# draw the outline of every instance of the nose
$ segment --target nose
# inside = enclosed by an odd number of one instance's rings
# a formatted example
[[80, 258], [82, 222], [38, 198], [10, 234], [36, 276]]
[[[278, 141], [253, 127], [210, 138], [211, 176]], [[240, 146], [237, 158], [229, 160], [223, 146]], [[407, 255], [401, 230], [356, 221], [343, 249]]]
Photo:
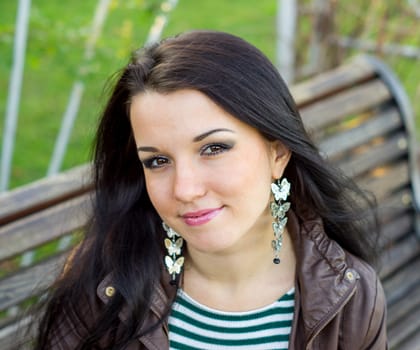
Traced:
[[206, 192], [203, 176], [200, 175], [200, 171], [190, 164], [179, 164], [176, 168], [175, 177], [173, 187], [173, 192], [176, 199], [181, 202], [188, 203], [193, 201], [198, 198], [202, 197]]

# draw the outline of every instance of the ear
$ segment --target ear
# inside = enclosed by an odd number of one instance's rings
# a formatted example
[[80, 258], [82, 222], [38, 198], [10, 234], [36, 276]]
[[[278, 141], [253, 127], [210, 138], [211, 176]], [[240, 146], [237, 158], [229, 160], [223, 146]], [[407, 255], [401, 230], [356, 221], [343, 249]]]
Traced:
[[279, 141], [275, 140], [270, 143], [271, 159], [271, 163], [272, 175], [273, 179], [277, 179], [281, 178], [286, 167], [291, 157], [291, 151], [286, 147]]

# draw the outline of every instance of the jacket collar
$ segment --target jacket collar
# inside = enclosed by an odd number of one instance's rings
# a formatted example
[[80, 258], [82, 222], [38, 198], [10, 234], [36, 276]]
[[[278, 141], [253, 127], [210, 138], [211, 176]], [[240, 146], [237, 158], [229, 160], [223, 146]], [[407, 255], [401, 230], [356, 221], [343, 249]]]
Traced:
[[[151, 306], [151, 310], [156, 316], [160, 318], [165, 314], [167, 310], [168, 304], [175, 296], [176, 290], [170, 283], [170, 276], [165, 272], [163, 275], [161, 283], [157, 285], [157, 287], [152, 297]], [[99, 298], [104, 304], [107, 304], [115, 293], [115, 289], [112, 275], [110, 272], [99, 284], [96, 291]], [[120, 319], [125, 322], [128, 319], [129, 311], [125, 306], [120, 313]]]
[[305, 218], [299, 217], [290, 210], [288, 217], [288, 230], [293, 242], [297, 260], [296, 275], [296, 306], [291, 339], [293, 339], [293, 333], [297, 332], [297, 324], [302, 324], [307, 344], [341, 309], [354, 293], [359, 275], [352, 267], [348, 265], [347, 253], [333, 240], [326, 235], [321, 218], [306, 214]]
[[[292, 328], [291, 341], [296, 338], [296, 334], [303, 331], [307, 345], [314, 337], [339, 311], [354, 293], [359, 275], [348, 263], [346, 257], [347, 253], [334, 241], [329, 238], [325, 233], [321, 219], [313, 215], [297, 216], [291, 209], [288, 214], [288, 224], [287, 228], [292, 239], [297, 260], [296, 275], [296, 293], [295, 314]], [[176, 290], [169, 282], [171, 277], [165, 272], [161, 284], [157, 286], [156, 290], [153, 296], [151, 310], [155, 318], [163, 318], [170, 302], [174, 298]], [[106, 304], [112, 296], [112, 275], [108, 274], [97, 287], [97, 296]], [[158, 347], [153, 344], [162, 344], [162, 334], [154, 332], [139, 339], [151, 349], [161, 349], [166, 347]], [[128, 317], [129, 311], [125, 306], [120, 313], [120, 319], [124, 322]], [[168, 330], [165, 323], [164, 328], [167, 337]], [[303, 323], [303, 330], [296, 328]]]
[[[170, 276], [165, 272], [160, 283], [157, 286], [151, 300], [151, 312], [145, 321], [143, 327], [148, 327], [164, 317], [171, 300], [175, 297], [176, 289], [170, 283]], [[167, 323], [163, 323], [163, 332], [158, 328], [139, 338], [139, 341], [145, 345], [147, 349], [160, 350], [169, 348], [168, 337], [169, 332], [168, 330]], [[97, 295], [101, 301], [105, 304], [109, 302], [115, 292], [115, 288], [113, 282], [112, 274], [110, 273], [101, 281], [97, 288]], [[119, 317], [122, 322], [126, 322], [129, 316], [129, 310], [127, 306], [123, 306], [121, 311]]]

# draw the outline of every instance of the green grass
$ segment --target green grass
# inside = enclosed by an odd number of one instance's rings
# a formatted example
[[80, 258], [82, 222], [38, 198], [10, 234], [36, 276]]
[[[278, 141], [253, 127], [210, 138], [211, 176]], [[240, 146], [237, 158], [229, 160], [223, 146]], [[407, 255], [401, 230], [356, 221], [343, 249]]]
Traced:
[[[379, 48], [382, 44], [408, 45], [416, 47], [420, 51], [420, 37], [418, 34], [420, 30], [420, 22], [407, 2], [394, 1], [369, 1], [337, 2], [336, 23], [342, 36], [343, 35], [352, 36], [357, 35], [362, 40], [369, 40], [377, 43]], [[373, 53], [385, 62], [393, 71], [402, 84], [411, 102], [415, 118], [417, 140], [420, 140], [420, 105], [416, 102], [420, 99], [419, 66], [420, 60], [396, 55], [384, 54], [379, 51]], [[358, 52], [355, 50], [350, 50], [343, 55], [351, 55]]]
[[[62, 1], [38, 0], [32, 2], [25, 71], [13, 163], [11, 187], [15, 187], [45, 176], [61, 121], [74, 82], [81, 77], [85, 85], [85, 91], [63, 166], [64, 170], [89, 160], [91, 144], [98, 116], [104, 102], [103, 87], [108, 77], [126, 63], [131, 52], [143, 44], [155, 16], [159, 11], [160, 0], [113, 0], [102, 34], [97, 44], [95, 57], [89, 62], [84, 61], [84, 47], [98, 0], [82, 0]], [[162, 35], [167, 36], [191, 29], [212, 29], [231, 32], [244, 38], [257, 46], [271, 59], [275, 59], [275, 21], [277, 1], [273, 0], [179, 0], [178, 6], [170, 16], [169, 23]], [[3, 135], [5, 109], [12, 61], [14, 26], [18, 1], [0, 1], [0, 121], [0, 143]], [[393, 58], [387, 61], [401, 78], [413, 102], [419, 100], [420, 94], [416, 62]], [[357, 20], [364, 20], [362, 14], [368, 7], [366, 2], [356, 0], [353, 7], [355, 14], [349, 15], [348, 7], [345, 13], [338, 11], [339, 17], [337, 21], [341, 31], [348, 34], [357, 31]], [[307, 45], [311, 28], [307, 20], [300, 23], [304, 36], [300, 44]], [[420, 45], [418, 36], [405, 38], [405, 44]], [[400, 28], [403, 24], [393, 19], [390, 28]], [[374, 37], [375, 31], [374, 25], [366, 37]], [[417, 115], [420, 107], [416, 105]]]
[[[58, 2], [47, 0], [38, 0], [32, 4], [25, 71], [13, 163], [11, 188], [44, 177], [53, 151], [55, 140], [73, 83], [80, 74], [81, 68], [87, 72], [83, 77], [85, 84], [85, 91], [63, 166], [65, 169], [87, 161], [90, 156], [90, 147], [98, 115], [104, 102], [103, 87], [109, 76], [123, 66], [127, 61], [131, 52], [143, 44], [156, 14], [159, 10], [160, 1], [143, 1], [139, 0], [113, 1], [106, 23], [96, 49], [96, 55], [92, 61], [84, 64], [84, 47], [97, 1], [93, 0]], [[257, 3], [247, 0], [223, 1], [212, 1], [180, 0], [178, 6], [171, 16], [169, 25], [164, 32], [164, 37], [194, 28], [204, 28], [230, 31], [244, 37], [260, 47], [270, 56], [274, 56], [274, 27], [275, 1], [264, 0]], [[0, 54], [3, 58], [0, 64], [0, 114], [4, 116], [12, 58], [14, 26], [17, 2], [5, 2], [0, 2]]]
[[196, 29], [207, 29], [225, 31], [238, 35], [251, 42], [264, 52], [270, 59], [274, 59], [275, 53], [275, 27], [276, 1], [268, 0], [253, 1], [247, 0], [223, 1], [217, 0], [213, 1], [179, 0], [178, 6], [171, 16], [170, 21], [163, 34], [166, 36], [173, 35], [187, 30]]
[[[53, 150], [55, 141], [73, 84], [80, 77], [85, 84], [85, 91], [63, 166], [67, 168], [88, 161], [90, 153], [90, 146], [98, 115], [104, 100], [102, 93], [104, 84], [112, 72], [116, 71], [127, 62], [130, 52], [144, 42], [155, 14], [148, 5], [152, 1], [114, 1], [97, 45], [95, 58], [86, 64], [84, 57], [84, 49], [97, 1], [91, 0], [62, 2], [45, 0], [40, 0], [32, 3], [25, 70], [12, 170], [11, 187], [26, 183], [45, 176]], [[17, 1], [0, 2], [0, 54], [2, 58], [0, 65], [0, 116], [4, 117], [12, 59], [14, 27]], [[82, 67], [85, 71], [84, 76], [79, 75]], [[1, 137], [3, 137], [3, 123], [1, 123]]]

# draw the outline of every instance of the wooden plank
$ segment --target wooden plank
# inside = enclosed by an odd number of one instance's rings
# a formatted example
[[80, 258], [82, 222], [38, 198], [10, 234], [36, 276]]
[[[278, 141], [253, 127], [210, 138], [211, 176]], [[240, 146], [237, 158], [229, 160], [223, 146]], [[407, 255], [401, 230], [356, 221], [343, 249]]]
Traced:
[[387, 202], [378, 202], [378, 217], [381, 225], [385, 225], [391, 222], [400, 215], [402, 215], [408, 212], [412, 215], [413, 211], [412, 200], [412, 192], [410, 188], [405, 188], [398, 192], [393, 194], [387, 198]]
[[[389, 329], [388, 333], [389, 345], [390, 349], [401, 349], [400, 344], [412, 335], [414, 335], [419, 328], [420, 330], [420, 307], [414, 309], [402, 320]], [[412, 350], [416, 348], [411, 348]]]
[[86, 224], [89, 215], [91, 211], [91, 201], [89, 193], [80, 197], [75, 198], [55, 206], [36, 213], [12, 223], [0, 227], [0, 261], [10, 258], [18, 254], [60, 237], [66, 234], [82, 227]]
[[0, 311], [2, 311], [25, 300], [30, 297], [36, 295], [52, 283], [61, 271], [63, 265], [67, 254], [62, 254], [47, 260], [41, 263], [22, 270], [18, 273], [8, 277], [0, 281]]
[[407, 140], [407, 135], [401, 132], [388, 139], [384, 140], [378, 144], [368, 145], [358, 152], [354, 152], [348, 159], [338, 161], [338, 166], [349, 176], [354, 177], [358, 176], [367, 171], [383, 165], [389, 162], [397, 159], [402, 156], [407, 155], [407, 149], [408, 145]]
[[403, 187], [409, 186], [410, 182], [409, 171], [409, 167], [407, 161], [400, 161], [394, 164], [377, 169], [374, 171], [369, 173], [365, 176], [357, 179], [357, 182], [360, 187], [374, 194], [378, 202], [382, 202], [385, 201], [387, 196], [399, 189]]
[[[408, 336], [402, 343], [398, 344], [398, 347], [394, 348], [390, 348], [390, 350], [420, 350], [420, 332], [418, 328], [414, 333]], [[417, 316], [419, 320], [420, 318], [419, 311], [417, 311]]]
[[25, 331], [29, 325], [36, 327], [33, 323], [38, 321], [32, 319], [31, 317], [27, 317], [17, 322], [9, 325], [1, 329], [0, 330], [0, 349], [5, 350], [28, 350], [33, 348], [28, 343], [29, 339], [30, 341], [31, 334]]
[[326, 100], [319, 101], [301, 109], [300, 111], [305, 127], [311, 131], [326, 127], [339, 121], [345, 117], [363, 112], [388, 100], [391, 98], [389, 91], [382, 81], [378, 80], [373, 80], [362, 85], [349, 89], [331, 97]]
[[81, 194], [91, 189], [90, 165], [86, 164], [72, 169], [68, 171], [34, 182], [11, 191], [0, 194], [0, 225], [20, 217], [26, 216], [33, 212], [47, 207], [53, 204]]
[[394, 325], [402, 319], [414, 309], [420, 307], [420, 283], [412, 289], [402, 298], [397, 302], [388, 308], [387, 323], [390, 326]]
[[374, 77], [375, 73], [373, 65], [360, 57], [346, 64], [332, 70], [320, 74], [304, 82], [295, 85], [290, 88], [292, 94], [298, 106], [302, 108], [305, 105], [316, 100], [318, 100], [333, 93], [358, 84]]
[[383, 248], [400, 239], [409, 232], [414, 232], [414, 224], [413, 215], [412, 211], [408, 211], [396, 216], [393, 220], [385, 224], [381, 224], [381, 230], [379, 244], [381, 248]]
[[420, 255], [413, 260], [398, 271], [398, 273], [392, 275], [383, 280], [383, 286], [388, 303], [388, 307], [390, 307], [399, 300], [404, 298], [406, 294], [418, 284], [418, 277], [420, 269]]
[[410, 233], [406, 238], [399, 242], [394, 244], [394, 245], [381, 254], [381, 263], [380, 278], [383, 279], [390, 275], [414, 258], [420, 255], [420, 243], [413, 231], [411, 235]]
[[372, 139], [379, 136], [384, 135], [393, 130], [400, 129], [402, 125], [402, 121], [396, 108], [392, 107], [385, 111], [381, 111], [375, 114], [365, 122], [349, 130], [339, 130], [333, 136], [329, 136], [320, 142], [318, 142], [320, 151], [328, 155], [330, 159], [335, 157], [339, 154], [366, 143]]

